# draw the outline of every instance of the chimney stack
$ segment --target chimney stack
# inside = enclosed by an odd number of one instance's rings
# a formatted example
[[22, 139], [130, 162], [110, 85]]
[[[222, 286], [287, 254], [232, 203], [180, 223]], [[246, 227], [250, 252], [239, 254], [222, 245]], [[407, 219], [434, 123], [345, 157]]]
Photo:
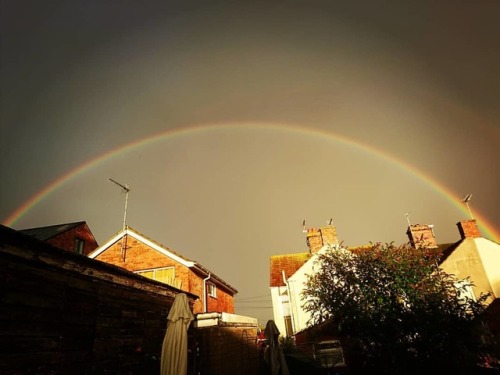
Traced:
[[433, 225], [426, 225], [416, 224], [414, 225], [409, 225], [407, 232], [406, 232], [409, 238], [410, 242], [413, 247], [417, 249], [424, 248], [438, 248], [435, 236], [433, 230]]
[[336, 233], [336, 229], [333, 225], [328, 225], [318, 229], [314, 228], [308, 228], [307, 230], [306, 241], [310, 251], [311, 255], [319, 251], [323, 246], [328, 245], [334, 245], [338, 244], [338, 241]]
[[474, 238], [481, 237], [481, 234], [478, 227], [475, 219], [470, 219], [468, 220], [463, 220], [458, 223], [457, 224], [462, 239], [469, 238]]

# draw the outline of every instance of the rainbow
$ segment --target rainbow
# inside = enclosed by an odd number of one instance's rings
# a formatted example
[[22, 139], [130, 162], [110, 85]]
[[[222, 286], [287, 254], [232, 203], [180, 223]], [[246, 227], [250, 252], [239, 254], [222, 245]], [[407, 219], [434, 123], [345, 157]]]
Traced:
[[[448, 201], [467, 216], [468, 212], [462, 203], [461, 198], [449, 189], [436, 180], [425, 174], [413, 166], [396, 158], [392, 155], [368, 145], [340, 135], [317, 129], [313, 129], [303, 126], [287, 124], [251, 123], [243, 123], [239, 122], [235, 124], [206, 124], [181, 127], [162, 132], [120, 146], [88, 161], [58, 178], [27, 200], [4, 220], [3, 225], [12, 226], [33, 207], [50, 194], [56, 191], [70, 180], [90, 170], [102, 162], [115, 158], [119, 155], [135, 150], [144, 146], [160, 142], [169, 139], [216, 130], [233, 130], [237, 128], [244, 127], [255, 129], [270, 129], [283, 130], [311, 135], [315, 135], [327, 138], [355, 148], [389, 162], [399, 168], [421, 180], [438, 192]], [[476, 212], [475, 217], [480, 228], [486, 236], [497, 242], [500, 237], [493, 225], [487, 221], [485, 217]]]

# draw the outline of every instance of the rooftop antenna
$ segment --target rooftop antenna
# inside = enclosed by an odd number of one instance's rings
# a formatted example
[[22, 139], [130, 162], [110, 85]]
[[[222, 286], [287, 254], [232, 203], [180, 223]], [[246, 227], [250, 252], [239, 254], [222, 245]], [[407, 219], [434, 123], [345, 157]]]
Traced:
[[409, 217], [411, 213], [412, 212], [409, 212], [405, 214], [408, 224], [409, 227], [411, 227], [411, 223]]
[[332, 219], [331, 217], [328, 223], [329, 226], [331, 226], [333, 221], [333, 217]]
[[471, 200], [472, 194], [467, 194], [462, 200], [462, 202], [464, 202], [468, 210], [472, 220], [473, 218], [472, 212], [470, 208], [469, 203]]
[[[128, 203], [128, 194], [130, 190], [128, 186], [129, 185], [124, 185], [110, 178], [108, 179], [122, 189], [122, 192], [125, 192], [125, 204], [124, 213], [123, 224], [123, 228], [124, 238], [125, 236], [125, 231], [127, 227], [126, 224], [127, 207]], [[121, 254], [124, 260], [125, 260], [124, 241], [122, 238], [121, 247]]]

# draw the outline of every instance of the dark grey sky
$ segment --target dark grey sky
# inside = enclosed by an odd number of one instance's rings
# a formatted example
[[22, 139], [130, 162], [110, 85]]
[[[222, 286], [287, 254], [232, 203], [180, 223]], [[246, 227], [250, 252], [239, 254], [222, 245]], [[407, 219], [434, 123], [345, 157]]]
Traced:
[[[86, 220], [101, 244], [121, 228], [124, 197], [108, 178], [130, 185], [128, 224], [146, 235], [211, 269], [238, 289], [236, 312], [266, 320], [272, 317], [268, 292], [270, 255], [306, 250], [301, 222], [318, 228], [332, 218], [341, 240], [348, 246], [380, 241], [406, 242], [406, 212], [413, 223], [434, 224], [439, 243], [459, 240], [456, 222], [469, 216], [459, 198], [472, 192], [471, 207], [484, 235], [497, 241], [499, 224], [500, 74], [500, 3], [493, 1], [348, 1], [231, 2], [141, 1], [1, 1], [0, 221], [17, 229]], [[27, 208], [22, 205], [47, 190]]]

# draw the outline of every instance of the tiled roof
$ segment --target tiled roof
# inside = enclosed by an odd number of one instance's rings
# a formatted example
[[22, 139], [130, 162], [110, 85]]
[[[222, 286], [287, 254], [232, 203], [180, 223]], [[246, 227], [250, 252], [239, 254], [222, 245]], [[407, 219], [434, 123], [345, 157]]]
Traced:
[[48, 226], [42, 227], [32, 228], [20, 230], [19, 232], [29, 235], [37, 239], [42, 241], [46, 241], [53, 237], [78, 226], [85, 223], [85, 221], [78, 221], [80, 222], [67, 223]]
[[285, 285], [283, 278], [283, 271], [285, 272], [285, 276], [287, 279], [291, 276], [301, 267], [302, 267], [311, 256], [309, 252], [305, 252], [303, 253], [299, 253], [279, 255], [271, 256], [270, 261], [270, 287], [283, 286]]

